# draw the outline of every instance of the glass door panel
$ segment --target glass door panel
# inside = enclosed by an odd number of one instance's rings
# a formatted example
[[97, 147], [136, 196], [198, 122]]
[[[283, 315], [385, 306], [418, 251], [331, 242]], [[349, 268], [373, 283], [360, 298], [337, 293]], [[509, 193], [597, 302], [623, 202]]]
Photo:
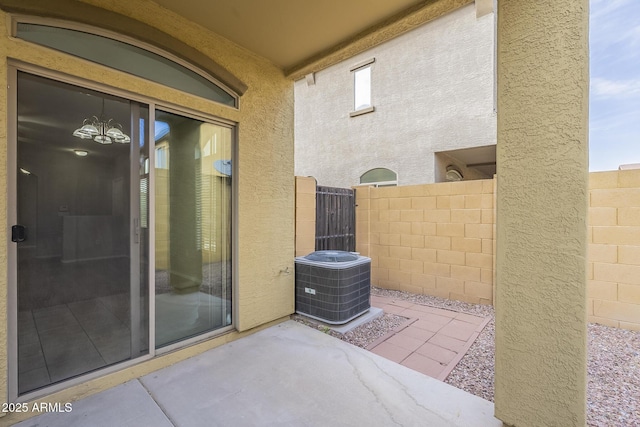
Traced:
[[[140, 226], [140, 218], [146, 215], [146, 198], [142, 197], [144, 176], [141, 170], [149, 154], [144, 136], [149, 126], [148, 107], [117, 97], [18, 71], [17, 86], [17, 212], [18, 224], [26, 229], [26, 240], [17, 243], [18, 377], [18, 393], [22, 394], [120, 362], [148, 354], [148, 333], [147, 236]], [[76, 137], [84, 132], [86, 139]]]
[[155, 135], [155, 255], [156, 259], [155, 300], [156, 347], [162, 347], [190, 337], [230, 325], [232, 321], [231, 304], [231, 168], [232, 132], [230, 128], [189, 118], [172, 113], [156, 110]]

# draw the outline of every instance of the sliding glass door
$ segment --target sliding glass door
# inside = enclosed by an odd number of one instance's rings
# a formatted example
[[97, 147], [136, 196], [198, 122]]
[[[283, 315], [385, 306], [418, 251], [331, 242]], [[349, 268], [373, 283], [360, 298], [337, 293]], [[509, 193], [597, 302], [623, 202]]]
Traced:
[[17, 202], [11, 213], [11, 298], [15, 314], [11, 335], [18, 353], [11, 357], [12, 394], [21, 395], [131, 360], [173, 349], [206, 335], [230, 329], [232, 322], [232, 168], [233, 126], [157, 107], [152, 101], [146, 103], [27, 72], [13, 69], [15, 84], [12, 97], [16, 110], [13, 167], [15, 174], [9, 197]]
[[232, 133], [231, 128], [156, 109], [155, 155], [156, 199], [155, 251], [156, 265], [155, 288], [155, 347], [161, 347], [231, 324], [231, 161]]
[[145, 135], [149, 126], [148, 106], [110, 95], [22, 72], [17, 72], [17, 223], [12, 226], [12, 237], [17, 247], [17, 306], [18, 392], [21, 394], [149, 353], [148, 280], [148, 239], [139, 225], [146, 206], [141, 185], [141, 169], [149, 155]]

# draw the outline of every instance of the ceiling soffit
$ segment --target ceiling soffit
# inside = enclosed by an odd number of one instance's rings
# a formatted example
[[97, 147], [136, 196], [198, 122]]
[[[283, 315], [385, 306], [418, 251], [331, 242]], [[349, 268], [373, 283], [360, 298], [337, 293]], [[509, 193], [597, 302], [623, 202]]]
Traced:
[[303, 60], [297, 64], [285, 70], [287, 77], [296, 80], [301, 78], [307, 74], [318, 71], [343, 61], [396, 37], [449, 13], [474, 1], [472, 0], [436, 0], [423, 2], [418, 5], [393, 16], [347, 39], [336, 45], [331, 46], [319, 53]]
[[[288, 78], [295, 80], [345, 60], [468, 4], [474, 0], [343, 0], [324, 0], [315, 2], [299, 0], [218, 0], [154, 0], [160, 5], [266, 58], [281, 68]], [[202, 67], [240, 94], [246, 90], [246, 85], [192, 47], [187, 46], [156, 29], [141, 23], [137, 25], [114, 25], [105, 28], [105, 23], [119, 23], [126, 18], [130, 24], [134, 21], [116, 13], [105, 11], [94, 13], [97, 8], [81, 1], [69, 0], [54, 0], [55, 8], [51, 7], [51, 0], [0, 0], [0, 8], [11, 13], [19, 13], [73, 20], [115, 31], [158, 46], [158, 38], [170, 38], [160, 47]], [[99, 17], [101, 25], [91, 21], [88, 17]], [[141, 26], [147, 31], [136, 31], [126, 30]], [[104, 13], [108, 13], [111, 19], [105, 19]], [[185, 51], [191, 54], [185, 58]]]
[[160, 5], [268, 59], [283, 70], [287, 77], [296, 80], [311, 72], [315, 72], [347, 59], [472, 2], [472, 0], [342, 0], [305, 1], [299, 0], [217, 0], [213, 2], [206, 0], [154, 0]]

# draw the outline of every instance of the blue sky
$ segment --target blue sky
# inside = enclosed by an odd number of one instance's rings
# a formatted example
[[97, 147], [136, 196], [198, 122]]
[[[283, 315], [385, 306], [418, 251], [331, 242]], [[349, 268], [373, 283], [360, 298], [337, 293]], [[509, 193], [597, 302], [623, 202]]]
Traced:
[[590, 101], [590, 171], [617, 170], [620, 164], [640, 163], [640, 0], [590, 0], [590, 76], [591, 80]]

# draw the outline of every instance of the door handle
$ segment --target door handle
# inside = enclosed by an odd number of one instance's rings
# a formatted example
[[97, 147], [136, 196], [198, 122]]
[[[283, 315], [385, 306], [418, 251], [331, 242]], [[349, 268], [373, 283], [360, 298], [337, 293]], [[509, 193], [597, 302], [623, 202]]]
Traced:
[[11, 238], [12, 242], [16, 242], [16, 243], [25, 241], [27, 236], [26, 235], [26, 227], [25, 227], [21, 225], [13, 225], [12, 228]]

